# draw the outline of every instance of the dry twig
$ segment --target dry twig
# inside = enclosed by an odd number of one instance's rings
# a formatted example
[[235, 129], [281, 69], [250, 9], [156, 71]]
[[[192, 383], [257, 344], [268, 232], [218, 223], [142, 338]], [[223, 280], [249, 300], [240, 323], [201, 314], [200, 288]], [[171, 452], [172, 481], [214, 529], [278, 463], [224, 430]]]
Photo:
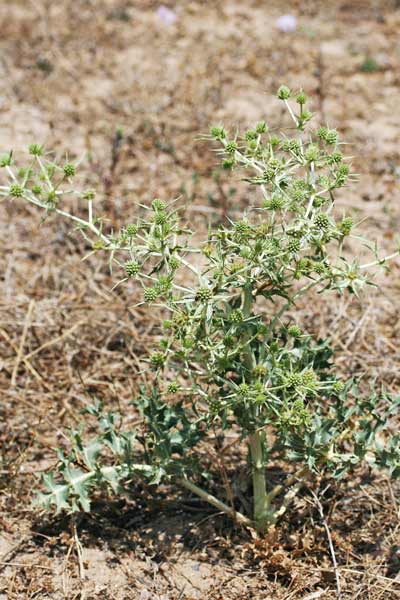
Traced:
[[322, 505], [317, 495], [311, 490], [310, 491], [314, 500], [315, 504], [317, 507], [320, 515], [321, 521], [325, 529], [327, 537], [334, 570], [336, 583], [337, 596], [338, 600], [342, 599], [341, 583], [340, 576], [334, 548], [332, 539], [329, 527], [326, 519], [324, 513]]
[[18, 373], [18, 369], [20, 362], [22, 358], [23, 349], [31, 319], [32, 314], [35, 303], [36, 302], [32, 299], [29, 304], [24, 325], [23, 331], [20, 342], [14, 367], [11, 378], [11, 385], [13, 388], [16, 384], [16, 378]]

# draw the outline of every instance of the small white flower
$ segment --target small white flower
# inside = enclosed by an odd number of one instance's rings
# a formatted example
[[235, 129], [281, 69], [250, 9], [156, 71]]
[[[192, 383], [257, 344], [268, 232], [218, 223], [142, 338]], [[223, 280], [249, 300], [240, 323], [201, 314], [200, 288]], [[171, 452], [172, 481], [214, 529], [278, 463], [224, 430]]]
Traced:
[[175, 22], [177, 18], [176, 14], [170, 9], [164, 5], [160, 5], [156, 12], [157, 17], [164, 23], [169, 26], [175, 23]]
[[277, 19], [276, 24], [277, 28], [281, 31], [285, 33], [289, 33], [295, 31], [297, 26], [297, 20], [295, 16], [290, 14], [285, 14], [287, 15], [283, 15]]

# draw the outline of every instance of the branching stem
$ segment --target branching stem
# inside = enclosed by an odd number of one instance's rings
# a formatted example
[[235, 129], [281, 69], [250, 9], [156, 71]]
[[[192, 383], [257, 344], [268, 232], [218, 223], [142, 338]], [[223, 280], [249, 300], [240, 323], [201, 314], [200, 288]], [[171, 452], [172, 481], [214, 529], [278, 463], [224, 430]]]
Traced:
[[238, 523], [247, 527], [253, 528], [254, 524], [251, 519], [239, 512], [234, 510], [234, 509], [201, 488], [188, 480], [183, 478], [178, 480], [178, 483], [183, 487], [195, 494], [216, 508], [220, 511], [234, 519]]

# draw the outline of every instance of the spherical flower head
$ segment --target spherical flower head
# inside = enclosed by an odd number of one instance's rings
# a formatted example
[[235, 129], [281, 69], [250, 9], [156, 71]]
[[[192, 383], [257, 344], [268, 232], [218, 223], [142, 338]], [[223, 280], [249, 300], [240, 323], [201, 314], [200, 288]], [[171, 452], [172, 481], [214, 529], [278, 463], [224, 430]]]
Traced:
[[17, 172], [17, 176], [22, 179], [25, 178], [26, 178], [27, 181], [32, 175], [33, 174], [32, 169], [28, 168], [20, 167]]
[[41, 195], [42, 191], [42, 187], [40, 185], [36, 184], [32, 186], [31, 190], [34, 195], [39, 196]]
[[314, 224], [317, 229], [325, 231], [329, 229], [330, 225], [330, 221], [328, 216], [324, 213], [319, 213], [315, 218]]
[[150, 362], [153, 367], [157, 369], [163, 367], [165, 363], [165, 355], [161, 352], [154, 352], [150, 357]]
[[290, 190], [290, 194], [291, 198], [294, 202], [294, 203], [299, 204], [303, 202], [307, 197], [307, 193], [305, 190], [298, 188], [294, 188]]
[[269, 143], [272, 148], [276, 148], [281, 142], [280, 138], [277, 136], [271, 136], [269, 142]]
[[12, 162], [12, 156], [11, 154], [7, 154], [0, 157], [0, 167], [3, 168], [9, 166], [11, 166]]
[[219, 400], [213, 399], [209, 399], [208, 402], [208, 407], [211, 414], [214, 415], [218, 414], [221, 408], [221, 404]]
[[343, 154], [339, 151], [333, 151], [327, 158], [327, 163], [330, 165], [338, 164], [342, 162], [343, 160]]
[[144, 298], [145, 302], [153, 302], [157, 299], [158, 295], [158, 290], [155, 288], [154, 288], [151, 287], [144, 290]]
[[308, 369], [302, 373], [302, 382], [305, 387], [309, 388], [313, 388], [316, 386], [317, 382], [317, 378], [316, 374], [313, 369]]
[[258, 135], [257, 131], [253, 129], [250, 129], [245, 132], [245, 137], [246, 141], [257, 140], [258, 136]]
[[207, 303], [212, 297], [212, 290], [206, 287], [202, 287], [197, 290], [196, 296], [196, 300], [202, 303]]
[[235, 344], [235, 340], [233, 336], [229, 335], [225, 335], [223, 339], [223, 345], [227, 348], [233, 348]]
[[302, 375], [299, 373], [290, 373], [286, 378], [286, 384], [289, 388], [298, 389], [302, 387], [303, 381]]
[[241, 310], [237, 309], [235, 310], [233, 310], [230, 315], [230, 321], [237, 324], [242, 322], [243, 320], [243, 315]]
[[20, 185], [18, 183], [14, 183], [10, 185], [9, 192], [10, 196], [15, 197], [22, 197], [24, 192], [24, 188]]
[[161, 292], [168, 291], [171, 287], [171, 280], [169, 276], [164, 275], [160, 275], [158, 278], [157, 283], [157, 289]]
[[339, 381], [336, 381], [333, 385], [333, 387], [332, 388], [335, 394], [338, 394], [342, 392], [345, 386], [344, 386], [343, 382]]
[[161, 211], [157, 211], [154, 216], [154, 221], [156, 225], [164, 225], [167, 221], [167, 216], [165, 212]]
[[323, 275], [326, 271], [326, 267], [324, 263], [322, 262], [315, 261], [312, 265], [312, 269], [315, 273], [319, 275]]
[[251, 228], [248, 222], [244, 220], [243, 221], [239, 221], [234, 224], [235, 230], [235, 231], [239, 236], [243, 237], [247, 237], [249, 236], [251, 232]]
[[337, 173], [343, 176], [348, 176], [350, 172], [350, 167], [346, 164], [342, 164], [338, 166]]
[[34, 156], [42, 156], [43, 152], [43, 147], [38, 144], [31, 144], [28, 149], [29, 153], [30, 154]]
[[238, 392], [240, 396], [245, 397], [248, 395], [249, 391], [249, 386], [245, 383], [241, 383], [238, 387]]
[[335, 129], [331, 129], [331, 130], [326, 127], [320, 127], [317, 132], [317, 136], [321, 139], [325, 141], [328, 145], [335, 145], [338, 141], [338, 133]]
[[237, 142], [233, 141], [230, 141], [229, 143], [228, 141], [225, 147], [225, 151], [229, 154], [233, 154], [237, 151], [238, 147]]
[[314, 162], [319, 159], [319, 155], [320, 155], [318, 146], [317, 146], [313, 144], [309, 145], [305, 153], [305, 157], [308, 162]]
[[141, 265], [136, 261], [130, 261], [126, 263], [124, 267], [128, 277], [131, 277], [136, 275], [140, 272], [141, 268]]
[[216, 140], [222, 140], [226, 138], [226, 132], [223, 126], [214, 126], [210, 128], [210, 132], [211, 136]]
[[254, 377], [259, 378], [264, 378], [267, 373], [267, 369], [264, 364], [260, 364], [255, 367], [254, 366], [253, 373]]
[[180, 261], [179, 260], [176, 256], [172, 256], [169, 260], [169, 265], [170, 269], [174, 271], [178, 269], [180, 265]]
[[284, 198], [281, 196], [273, 196], [273, 197], [269, 199], [264, 202], [263, 207], [268, 210], [273, 210], [277, 211], [283, 209], [285, 202]]
[[57, 197], [56, 192], [53, 190], [52, 190], [48, 192], [46, 199], [46, 201], [48, 205], [53, 205], [56, 203]]
[[317, 130], [317, 135], [320, 139], [325, 140], [328, 133], [328, 129], [326, 127], [322, 126]]
[[278, 90], [277, 95], [277, 97], [281, 100], [288, 100], [291, 96], [291, 92], [290, 88], [285, 85], [281, 85]]
[[338, 132], [334, 129], [330, 130], [328, 130], [324, 138], [327, 144], [332, 145], [336, 144], [338, 141]]
[[266, 169], [264, 171], [262, 175], [265, 182], [267, 183], [271, 182], [274, 178], [276, 173], [276, 168], [273, 167], [268, 165]]
[[311, 416], [305, 408], [304, 403], [302, 399], [296, 399], [293, 404], [291, 413], [291, 421], [292, 425], [299, 426], [308, 426], [311, 422]]
[[154, 211], [161, 211], [165, 210], [166, 206], [164, 202], [159, 199], [154, 199], [152, 202], [151, 206]]
[[339, 229], [342, 235], [345, 236], [349, 235], [354, 225], [354, 220], [350, 217], [345, 217], [341, 222], [339, 225]]
[[298, 140], [292, 139], [293, 140], [289, 140], [289, 147], [290, 151], [296, 154], [300, 153], [301, 149], [301, 146]]
[[174, 394], [178, 392], [180, 387], [178, 383], [175, 381], [169, 384], [167, 389], [168, 393]]
[[233, 169], [234, 168], [235, 162], [233, 159], [224, 159], [221, 164], [223, 169], [228, 171]]
[[296, 97], [296, 101], [299, 105], [303, 105], [306, 103], [307, 99], [307, 97], [305, 93], [301, 90], [297, 95]]
[[188, 315], [182, 312], [178, 312], [176, 313], [175, 313], [172, 320], [175, 327], [183, 327], [187, 324], [189, 319]]
[[268, 167], [273, 170], [276, 171], [280, 168], [281, 165], [278, 159], [274, 158], [272, 158], [269, 160]]
[[310, 273], [311, 269], [311, 263], [310, 259], [303, 257], [302, 256], [297, 263], [296, 267], [301, 273], [306, 274]]
[[75, 176], [76, 172], [76, 166], [71, 163], [66, 163], [63, 168], [64, 176], [67, 177], [71, 177]]
[[138, 232], [138, 226], [135, 224], [128, 224], [126, 228], [126, 232], [129, 237], [131, 237], [135, 236]]
[[349, 166], [346, 164], [339, 164], [335, 174], [336, 178], [335, 183], [336, 187], [339, 187], [344, 185], [348, 177], [350, 170]]
[[268, 130], [268, 126], [266, 122], [264, 121], [259, 121], [256, 126], [256, 130], [257, 134], [261, 134], [260, 135], [267, 132]]
[[247, 141], [247, 147], [248, 153], [254, 153], [259, 148], [258, 141], [259, 140], [254, 139]]
[[288, 329], [288, 334], [292, 337], [296, 339], [297, 339], [302, 335], [302, 331], [298, 325], [291, 325]]
[[301, 247], [301, 245], [300, 240], [296, 239], [291, 239], [288, 245], [288, 251], [294, 254], [299, 252]]

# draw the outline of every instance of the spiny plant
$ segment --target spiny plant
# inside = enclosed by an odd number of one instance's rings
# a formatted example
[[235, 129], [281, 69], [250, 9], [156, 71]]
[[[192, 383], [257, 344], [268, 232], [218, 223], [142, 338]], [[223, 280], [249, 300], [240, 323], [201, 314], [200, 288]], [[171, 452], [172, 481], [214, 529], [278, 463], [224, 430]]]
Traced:
[[[329, 473], [338, 479], [364, 460], [372, 467], [385, 467], [394, 478], [400, 475], [400, 435], [389, 433], [388, 420], [400, 405], [400, 399], [374, 389], [365, 396], [356, 380], [342, 381], [336, 376], [328, 340], [314, 341], [292, 317], [298, 300], [310, 291], [358, 294], [369, 283], [368, 269], [385, 263], [400, 252], [379, 259], [375, 245], [355, 234], [352, 216], [336, 215], [334, 192], [351, 181], [350, 165], [336, 129], [309, 126], [313, 115], [306, 109], [307, 99], [302, 90], [293, 99], [289, 88], [281, 85], [277, 96], [286, 106], [294, 125], [284, 134], [272, 133], [264, 120], [242, 134], [230, 135], [222, 125], [211, 127], [209, 138], [219, 145], [217, 151], [225, 171], [243, 170], [255, 198], [238, 219], [210, 230], [205, 241], [196, 245], [176, 203], [156, 199], [119, 232], [107, 231], [106, 220], [93, 214], [94, 190], [76, 191], [72, 184], [77, 165], [53, 162], [39, 144], [30, 145], [31, 164], [17, 169], [11, 152], [0, 159], [9, 180], [0, 189], [1, 196], [25, 201], [44, 210], [46, 215], [56, 214], [72, 221], [95, 252], [104, 255], [124, 273], [120, 281], [135, 281], [142, 291], [143, 303], [157, 305], [166, 318], [162, 323], [163, 337], [146, 359], [151, 368], [148, 383], [134, 401], [143, 418], [143, 426], [134, 430], [122, 424], [114, 413], [105, 413], [99, 403], [86, 411], [98, 420], [98, 435], [85, 444], [81, 431], [72, 431], [70, 451], [58, 450], [58, 467], [43, 476], [44, 491], [38, 498], [44, 507], [70, 511], [89, 511], [92, 496], [99, 487], [109, 487], [117, 493], [137, 476], [155, 485], [164, 480], [176, 482], [241, 523], [263, 531], [280, 518], [311, 473]], [[248, 468], [252, 478], [253, 515], [244, 515], [239, 508], [228, 481], [229, 501], [215, 497], [204, 489], [208, 474], [199, 445], [217, 430], [219, 438], [234, 428], [248, 451]], [[362, 242], [375, 255], [367, 264], [346, 256], [343, 245], [348, 236]], [[271, 485], [268, 468], [276, 462], [296, 465], [283, 483]], [[87, 207], [87, 218], [71, 213], [67, 206], [72, 195], [77, 195]]]

